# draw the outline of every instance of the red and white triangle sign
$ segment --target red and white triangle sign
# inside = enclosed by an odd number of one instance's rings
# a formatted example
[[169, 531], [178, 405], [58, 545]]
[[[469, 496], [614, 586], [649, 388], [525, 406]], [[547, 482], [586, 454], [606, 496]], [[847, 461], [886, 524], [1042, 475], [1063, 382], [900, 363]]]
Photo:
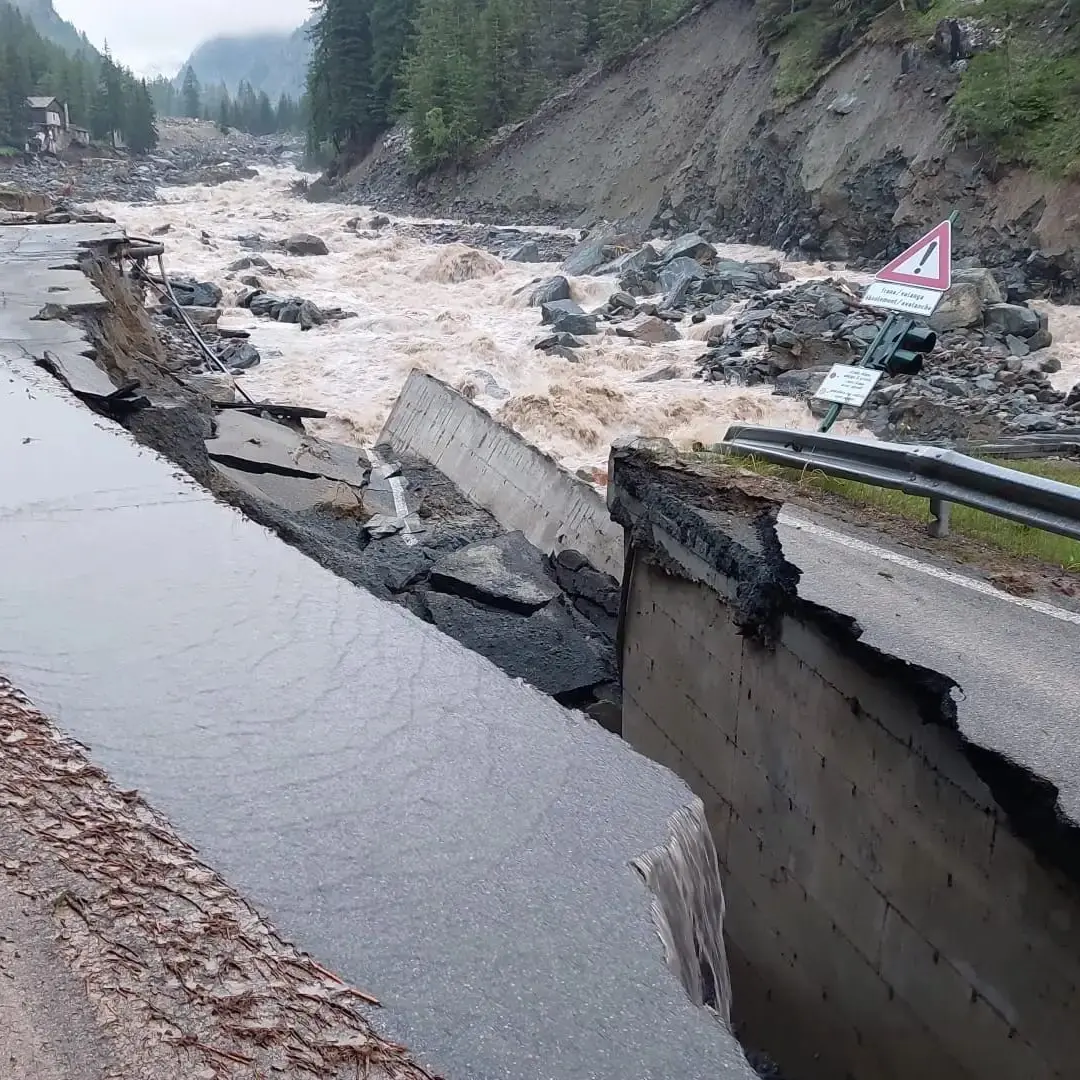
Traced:
[[951, 222], [946, 220], [927, 233], [877, 273], [876, 280], [901, 285], [910, 285], [943, 292], [949, 290], [951, 283]]

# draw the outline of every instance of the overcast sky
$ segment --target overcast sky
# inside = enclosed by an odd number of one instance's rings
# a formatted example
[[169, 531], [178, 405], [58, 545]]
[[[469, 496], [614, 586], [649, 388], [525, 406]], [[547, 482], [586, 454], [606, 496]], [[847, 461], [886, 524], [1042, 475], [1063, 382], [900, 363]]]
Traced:
[[310, 0], [183, 0], [182, 4], [171, 0], [53, 0], [56, 11], [88, 36], [99, 49], [107, 41], [114, 58], [142, 75], [173, 74], [202, 40], [221, 34], [252, 33], [268, 30], [294, 29], [306, 19], [310, 11]]

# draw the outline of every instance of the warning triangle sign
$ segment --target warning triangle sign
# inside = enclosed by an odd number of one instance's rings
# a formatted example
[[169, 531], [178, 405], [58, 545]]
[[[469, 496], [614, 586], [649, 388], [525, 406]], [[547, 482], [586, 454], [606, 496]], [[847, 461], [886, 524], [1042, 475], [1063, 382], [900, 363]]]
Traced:
[[897, 284], [918, 286], [937, 291], [947, 291], [951, 284], [951, 223], [947, 220], [934, 228], [893, 260], [876, 275], [876, 280]]

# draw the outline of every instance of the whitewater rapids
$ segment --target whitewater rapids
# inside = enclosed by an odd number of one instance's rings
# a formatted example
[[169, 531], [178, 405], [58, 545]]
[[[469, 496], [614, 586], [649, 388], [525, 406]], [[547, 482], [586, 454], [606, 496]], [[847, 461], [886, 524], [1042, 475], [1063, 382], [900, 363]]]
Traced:
[[[442, 379], [569, 468], [586, 469], [599, 481], [612, 440], [629, 435], [663, 436], [682, 446], [719, 441], [732, 421], [809, 429], [816, 425], [804, 402], [772, 395], [771, 387], [749, 388], [706, 383], [692, 377], [709, 329], [725, 317], [713, 317], [696, 326], [683, 319], [684, 340], [655, 346], [636, 344], [609, 331], [588, 340], [577, 364], [536, 351], [534, 344], [546, 331], [528, 300], [534, 281], [558, 272], [558, 265], [513, 263], [460, 245], [436, 245], [396, 231], [397, 220], [376, 235], [356, 235], [345, 222], [372, 214], [364, 207], [307, 203], [289, 192], [299, 173], [284, 167], [264, 170], [257, 179], [215, 186], [164, 189], [160, 204], [97, 204], [134, 235], [147, 236], [164, 224], [168, 272], [216, 282], [225, 292], [222, 327], [247, 330], [264, 360], [240, 379], [246, 390], [257, 398], [326, 409], [328, 418], [311, 426], [322, 437], [360, 445], [373, 444], [409, 372], [415, 368]], [[227, 274], [226, 266], [251, 252], [237, 238], [259, 233], [271, 242], [299, 232], [313, 233], [327, 242], [329, 256], [295, 257], [268, 251], [264, 257], [288, 274], [280, 279], [255, 270], [269, 291], [355, 312], [358, 316], [307, 331], [254, 316], [234, 306], [241, 274]], [[587, 309], [602, 304], [616, 287], [614, 278], [572, 277], [573, 297]], [[747, 260], [781, 257], [756, 246], [721, 246], [723, 257]], [[1080, 377], [1080, 347], [1063, 356], [1062, 386]], [[784, 268], [802, 280], [828, 273], [822, 265], [786, 263]], [[641, 383], [642, 375], [672, 366], [678, 377]]]

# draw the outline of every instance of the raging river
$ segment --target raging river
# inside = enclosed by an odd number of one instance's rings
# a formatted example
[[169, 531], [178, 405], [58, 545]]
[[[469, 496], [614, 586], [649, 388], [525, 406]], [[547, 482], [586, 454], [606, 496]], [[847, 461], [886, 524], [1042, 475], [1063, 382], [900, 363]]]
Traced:
[[[291, 168], [264, 169], [256, 180], [164, 190], [159, 204], [99, 204], [133, 234], [145, 236], [164, 225], [168, 270], [217, 283], [225, 290], [223, 327], [247, 330], [262, 355], [262, 364], [241, 376], [247, 392], [266, 399], [327, 409], [330, 418], [314, 425], [315, 433], [335, 440], [371, 445], [408, 374], [414, 367], [446, 381], [569, 468], [602, 469], [612, 440], [631, 434], [667, 437], [679, 445], [716, 442], [734, 421], [800, 428], [815, 426], [804, 402], [772, 395], [771, 386], [753, 388], [703, 382], [692, 377], [708, 330], [730, 315], [712, 317], [697, 326], [683, 321], [681, 341], [645, 346], [608, 333], [589, 340], [578, 364], [537, 351], [533, 345], [542, 335], [537, 309], [527, 306], [531, 283], [559, 271], [556, 264], [515, 263], [457, 244], [434, 244], [389, 226], [375, 235], [354, 231], [346, 225], [363, 207], [307, 203], [289, 191], [300, 175]], [[284, 279], [267, 279], [267, 288], [358, 314], [302, 333], [297, 326], [268, 321], [229, 303], [237, 296], [240, 275], [225, 272], [230, 263], [251, 252], [238, 239], [257, 233], [272, 241], [305, 231], [323, 238], [331, 253], [318, 258], [273, 254], [272, 263], [287, 272]], [[1064, 390], [1080, 379], [1080, 307], [1049, 306], [1055, 350], [1063, 365], [1052, 381]], [[603, 303], [617, 286], [613, 277], [572, 278], [573, 297], [586, 308]], [[783, 259], [777, 251], [743, 245], [723, 245], [718, 253], [730, 259]], [[784, 269], [800, 280], [829, 274], [825, 265], [784, 261]], [[659, 368], [672, 368], [661, 381], [640, 381]]]

